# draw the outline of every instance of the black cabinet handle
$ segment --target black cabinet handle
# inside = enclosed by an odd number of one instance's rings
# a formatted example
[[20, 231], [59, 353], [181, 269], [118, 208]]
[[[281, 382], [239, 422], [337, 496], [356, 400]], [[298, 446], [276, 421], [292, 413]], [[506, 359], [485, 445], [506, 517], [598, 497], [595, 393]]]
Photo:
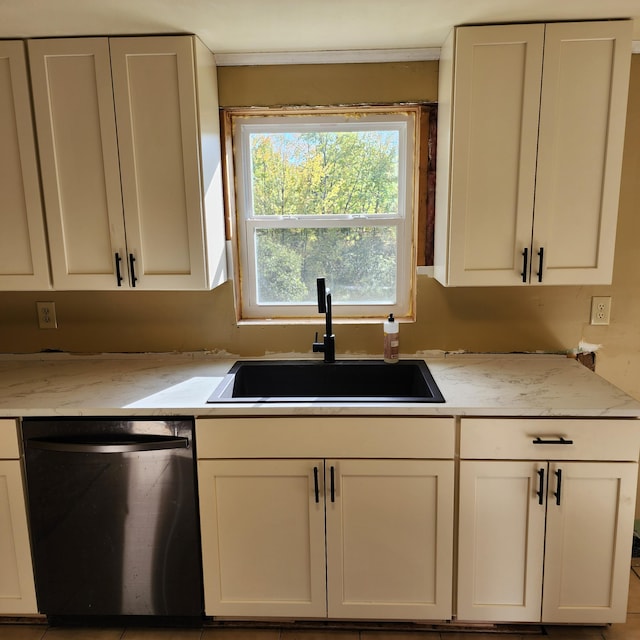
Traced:
[[130, 270], [131, 282], [131, 286], [135, 288], [138, 279], [135, 274], [135, 265], [136, 259], [132, 253], [130, 253], [129, 256]]
[[318, 476], [319, 472], [318, 467], [314, 467], [314, 480], [315, 502], [319, 503], [320, 499], [319, 492], [319, 478]]
[[545, 476], [544, 468], [540, 468], [537, 472], [539, 480], [539, 488], [536, 494], [538, 497], [538, 504], [543, 506], [544, 500], [544, 474]]
[[537, 273], [538, 278], [538, 282], [542, 282], [543, 274], [544, 247], [540, 247], [539, 252], [538, 250], [539, 262], [539, 270]]
[[561, 502], [562, 478], [562, 471], [563, 470], [559, 469], [554, 472], [556, 476], [557, 480], [556, 485], [556, 492], [554, 492], [556, 499], [556, 505], [560, 506]]
[[543, 439], [537, 436], [531, 443], [538, 445], [538, 444], [543, 445], [573, 445], [575, 441], [563, 438], [565, 437], [560, 436], [556, 439]]
[[527, 275], [528, 257], [528, 253], [529, 249], [528, 248], [524, 248], [522, 255], [523, 255], [523, 270], [521, 274], [522, 278], [522, 282], [525, 283], [527, 282]]
[[334, 466], [330, 466], [330, 489], [331, 503], [335, 502], [335, 470]]
[[120, 264], [122, 260], [121, 255], [120, 257], [119, 252], [115, 252], [115, 264], [116, 270], [117, 286], [121, 288], [122, 284], [123, 278], [121, 274], [121, 268]]

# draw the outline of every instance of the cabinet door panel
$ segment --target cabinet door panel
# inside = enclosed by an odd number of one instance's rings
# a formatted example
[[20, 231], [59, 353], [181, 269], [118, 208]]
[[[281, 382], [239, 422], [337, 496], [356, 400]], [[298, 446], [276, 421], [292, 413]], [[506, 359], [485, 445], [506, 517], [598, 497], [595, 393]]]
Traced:
[[[633, 463], [556, 463], [550, 464], [550, 482], [547, 515], [547, 537], [544, 575], [543, 622], [601, 623], [624, 622], [626, 615], [629, 563], [631, 553], [637, 472], [637, 465]], [[561, 492], [560, 505], [556, 504], [557, 471], [561, 471]]]
[[457, 612], [459, 620], [530, 622], [540, 621], [544, 546], [545, 508], [537, 494], [540, 488], [538, 470], [547, 468], [547, 462], [461, 461], [460, 476], [458, 582], [458, 599]]
[[208, 615], [325, 617], [326, 613], [324, 522], [324, 503], [320, 492], [319, 501], [315, 502], [314, 467], [318, 469], [320, 485], [322, 480], [322, 462], [307, 460], [201, 460], [198, 464], [205, 589], [205, 610]]
[[546, 30], [534, 220], [534, 252], [544, 246], [544, 263], [543, 284], [610, 284], [612, 273], [629, 76], [632, 22], [628, 21], [611, 21], [604, 23], [559, 23], [547, 25]]
[[54, 285], [58, 289], [106, 289], [117, 288], [114, 253], [125, 254], [125, 240], [108, 43], [107, 38], [80, 38], [74, 39], [34, 40], [28, 42], [36, 122], [40, 151], [44, 197], [49, 236]]
[[24, 43], [17, 41], [0, 41], [0, 157], [0, 229], [0, 290], [50, 289], [50, 285], [43, 215], [40, 197], [40, 189], [35, 147]]
[[[342, 460], [326, 462], [328, 589], [328, 610], [330, 618], [374, 618], [447, 619], [451, 617], [451, 585], [453, 518], [453, 461]], [[335, 480], [332, 500], [330, 475], [333, 466]]]
[[25, 507], [25, 503], [19, 460], [0, 461], [0, 567], [0, 614], [37, 614], [37, 608]]
[[544, 25], [508, 25], [510, 26], [461, 28], [456, 31], [456, 50], [451, 175], [450, 284], [462, 285], [522, 284], [522, 251], [530, 245], [533, 203]]
[[137, 287], [145, 289], [189, 289], [206, 288], [203, 221], [200, 177], [193, 38], [181, 37], [115, 38], [110, 40], [116, 114], [118, 129], [123, 198], [129, 250], [136, 257]]
[[20, 455], [19, 448], [16, 421], [11, 419], [0, 419], [0, 459], [19, 459]]

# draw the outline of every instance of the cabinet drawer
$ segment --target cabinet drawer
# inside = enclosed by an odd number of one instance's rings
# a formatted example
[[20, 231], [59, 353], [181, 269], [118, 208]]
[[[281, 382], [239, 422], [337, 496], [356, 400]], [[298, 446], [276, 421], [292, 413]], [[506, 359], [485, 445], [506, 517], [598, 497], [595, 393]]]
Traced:
[[462, 459], [608, 460], [637, 461], [640, 447], [640, 421], [633, 419], [481, 419], [467, 418], [461, 420], [460, 455]]
[[0, 459], [18, 459], [19, 455], [18, 438], [17, 434], [16, 421], [9, 419], [2, 419], [0, 422]]
[[442, 459], [454, 457], [455, 445], [455, 422], [453, 418], [407, 418], [379, 417], [371, 418], [306, 417], [302, 418], [245, 418], [199, 419], [196, 423], [197, 458], [276, 458], [299, 457], [388, 458]]

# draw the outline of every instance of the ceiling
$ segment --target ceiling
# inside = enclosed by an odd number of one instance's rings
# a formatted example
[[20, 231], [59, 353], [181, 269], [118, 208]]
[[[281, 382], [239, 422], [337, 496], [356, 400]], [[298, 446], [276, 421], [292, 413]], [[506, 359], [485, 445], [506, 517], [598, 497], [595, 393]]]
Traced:
[[215, 53], [372, 50], [426, 48], [439, 47], [453, 26], [461, 24], [592, 19], [619, 17], [634, 17], [634, 40], [640, 40], [640, 0], [0, 0], [0, 38], [19, 38], [49, 36], [112, 35], [162, 33], [195, 33]]

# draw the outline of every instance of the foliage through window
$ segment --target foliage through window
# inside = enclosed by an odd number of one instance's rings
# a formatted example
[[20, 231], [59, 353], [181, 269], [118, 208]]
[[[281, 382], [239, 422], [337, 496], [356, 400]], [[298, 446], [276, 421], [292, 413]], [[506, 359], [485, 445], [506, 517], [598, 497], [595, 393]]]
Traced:
[[233, 114], [232, 126], [237, 187], [237, 226], [241, 276], [242, 318], [317, 317], [316, 278], [325, 277], [332, 292], [335, 317], [383, 316], [392, 311], [399, 318], [410, 314], [415, 259], [412, 248], [414, 190], [415, 112], [405, 110], [362, 111], [325, 115], [314, 114], [268, 115]]

